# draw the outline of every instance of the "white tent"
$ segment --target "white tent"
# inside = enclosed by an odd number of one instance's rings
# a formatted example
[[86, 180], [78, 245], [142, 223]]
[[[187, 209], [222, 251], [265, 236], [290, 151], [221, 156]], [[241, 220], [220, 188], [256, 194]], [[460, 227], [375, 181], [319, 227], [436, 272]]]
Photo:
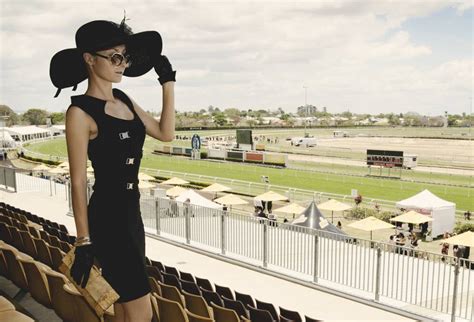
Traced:
[[188, 199], [190, 199], [190, 204], [209, 208], [218, 209], [222, 209], [222, 205], [217, 204], [212, 201], [207, 199], [191, 189], [188, 189], [188, 190], [180, 194], [176, 199], [177, 200], [175, 201], [184, 202]]
[[396, 205], [399, 208], [403, 208], [407, 210], [414, 210], [423, 214], [430, 214], [433, 220], [431, 224], [431, 236], [434, 237], [444, 234], [446, 232], [452, 232], [455, 225], [455, 213], [456, 207], [455, 203], [449, 202], [440, 198], [427, 190], [423, 190], [423, 191], [407, 199], [397, 202]]

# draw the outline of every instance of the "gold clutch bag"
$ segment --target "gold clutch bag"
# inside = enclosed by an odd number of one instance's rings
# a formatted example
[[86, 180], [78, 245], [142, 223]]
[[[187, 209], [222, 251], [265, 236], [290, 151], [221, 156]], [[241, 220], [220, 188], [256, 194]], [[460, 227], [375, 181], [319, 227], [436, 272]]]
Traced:
[[74, 260], [74, 255], [75, 247], [73, 247], [63, 258], [59, 269], [71, 282], [83, 296], [99, 317], [102, 317], [106, 310], [119, 299], [119, 295], [116, 292], [102, 276], [99, 270], [96, 266], [93, 266], [91, 270], [88, 282], [85, 288], [79, 287], [70, 275], [70, 270]]

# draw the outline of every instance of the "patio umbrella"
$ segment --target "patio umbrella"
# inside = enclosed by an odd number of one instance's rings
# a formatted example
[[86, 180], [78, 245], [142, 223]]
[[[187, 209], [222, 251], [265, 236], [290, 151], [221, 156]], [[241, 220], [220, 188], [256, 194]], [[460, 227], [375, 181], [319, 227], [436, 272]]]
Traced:
[[166, 191], [166, 194], [167, 196], [176, 197], [178, 196], [185, 191], [187, 191], [187, 189], [179, 186], [174, 186], [176, 187], [171, 188]]
[[372, 241], [372, 231], [377, 230], [393, 228], [394, 226], [379, 219], [372, 216], [371, 216], [361, 220], [348, 225], [347, 226], [358, 229], [366, 231], [370, 231], [370, 238]]
[[268, 202], [269, 201], [281, 201], [288, 200], [288, 198], [287, 197], [280, 194], [276, 193], [272, 191], [269, 191], [255, 197], [255, 199], [264, 201]]
[[153, 188], [155, 185], [152, 184], [147, 181], [141, 180], [139, 180], [139, 182], [138, 186], [140, 189], [144, 189]]
[[138, 176], [139, 180], [149, 181], [151, 180], [155, 180], [155, 178], [145, 173], [141, 172], [139, 172]]
[[426, 215], [424, 215], [412, 210], [403, 214], [390, 219], [390, 221], [408, 223], [415, 224], [419, 224], [431, 221], [433, 221], [433, 219]]
[[201, 191], [212, 192], [222, 192], [232, 190], [232, 188], [228, 187], [218, 183], [213, 183], [213, 184], [202, 189], [201, 190]]
[[287, 213], [289, 214], [293, 214], [293, 218], [295, 218], [295, 214], [301, 214], [304, 210], [305, 212], [306, 208], [295, 203], [291, 203], [293, 204], [290, 204], [274, 210], [274, 211], [279, 212]]
[[235, 195], [231, 194], [228, 194], [224, 196], [214, 200], [214, 202], [225, 205], [237, 205], [248, 204], [248, 202]]
[[468, 231], [461, 234], [442, 240], [441, 242], [445, 242], [449, 244], [460, 245], [462, 245], [468, 247], [474, 247], [474, 232], [470, 231]]
[[346, 204], [333, 199], [331, 199], [327, 201], [318, 205], [319, 210], [324, 210], [331, 211], [331, 221], [333, 224], [333, 215], [335, 211], [345, 211], [353, 208], [352, 207], [352, 206]]
[[33, 171], [46, 171], [44, 170], [48, 171], [52, 169], [51, 168], [43, 164], [39, 164], [41, 165], [38, 165], [32, 168]]
[[161, 182], [161, 184], [168, 185], [182, 185], [189, 184], [189, 182], [182, 179], [175, 177], [173, 177], [165, 181]]

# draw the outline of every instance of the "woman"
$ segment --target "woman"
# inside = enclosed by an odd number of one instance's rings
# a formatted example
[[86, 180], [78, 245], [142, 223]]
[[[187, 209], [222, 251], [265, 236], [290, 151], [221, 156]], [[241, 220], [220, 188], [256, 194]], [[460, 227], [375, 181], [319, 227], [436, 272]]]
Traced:
[[[87, 77], [88, 85], [85, 94], [70, 97], [72, 102], [66, 113], [66, 136], [72, 188], [72, 203], [77, 233], [75, 260], [71, 269], [71, 276], [82, 287], [86, 286], [94, 259], [98, 260], [104, 277], [121, 297], [114, 305], [115, 321], [151, 321], [150, 289], [145, 267], [145, 239], [139, 204], [138, 175], [145, 134], [162, 141], [171, 141], [174, 136], [174, 92], [175, 72], [166, 57], [161, 55], [162, 44], [160, 35], [154, 31], [133, 34], [123, 18], [122, 24], [105, 21], [92, 21], [80, 27], [76, 34], [76, 48], [59, 51], [51, 61], [50, 75], [54, 85], [59, 88], [56, 97], [64, 87], [75, 86]], [[112, 83], [119, 83], [123, 75], [135, 77], [144, 74], [153, 68], [157, 73], [162, 86], [163, 102], [161, 118], [158, 122], [122, 91], [112, 88]], [[94, 191], [87, 205], [86, 194], [86, 168], [87, 156], [91, 160], [95, 174]]]

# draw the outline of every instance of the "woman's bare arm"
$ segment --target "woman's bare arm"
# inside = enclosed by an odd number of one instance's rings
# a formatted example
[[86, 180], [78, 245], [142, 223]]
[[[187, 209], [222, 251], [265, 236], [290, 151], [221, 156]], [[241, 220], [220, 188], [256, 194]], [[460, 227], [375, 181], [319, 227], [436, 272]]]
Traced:
[[151, 115], [146, 112], [135, 102], [130, 98], [134, 106], [135, 110], [144, 124], [145, 125], [147, 134], [161, 141], [168, 142], [172, 141], [174, 139], [175, 123], [174, 91], [174, 81], [170, 81], [162, 84], [163, 96], [163, 106], [160, 121], [155, 120]]
[[87, 215], [87, 196], [86, 192], [87, 186], [87, 175], [86, 171], [87, 163], [87, 151], [90, 133], [90, 117], [86, 113], [76, 106], [71, 106], [66, 113], [66, 138], [71, 181], [71, 190], [73, 212], [76, 226], [77, 237], [89, 236], [88, 220]]

